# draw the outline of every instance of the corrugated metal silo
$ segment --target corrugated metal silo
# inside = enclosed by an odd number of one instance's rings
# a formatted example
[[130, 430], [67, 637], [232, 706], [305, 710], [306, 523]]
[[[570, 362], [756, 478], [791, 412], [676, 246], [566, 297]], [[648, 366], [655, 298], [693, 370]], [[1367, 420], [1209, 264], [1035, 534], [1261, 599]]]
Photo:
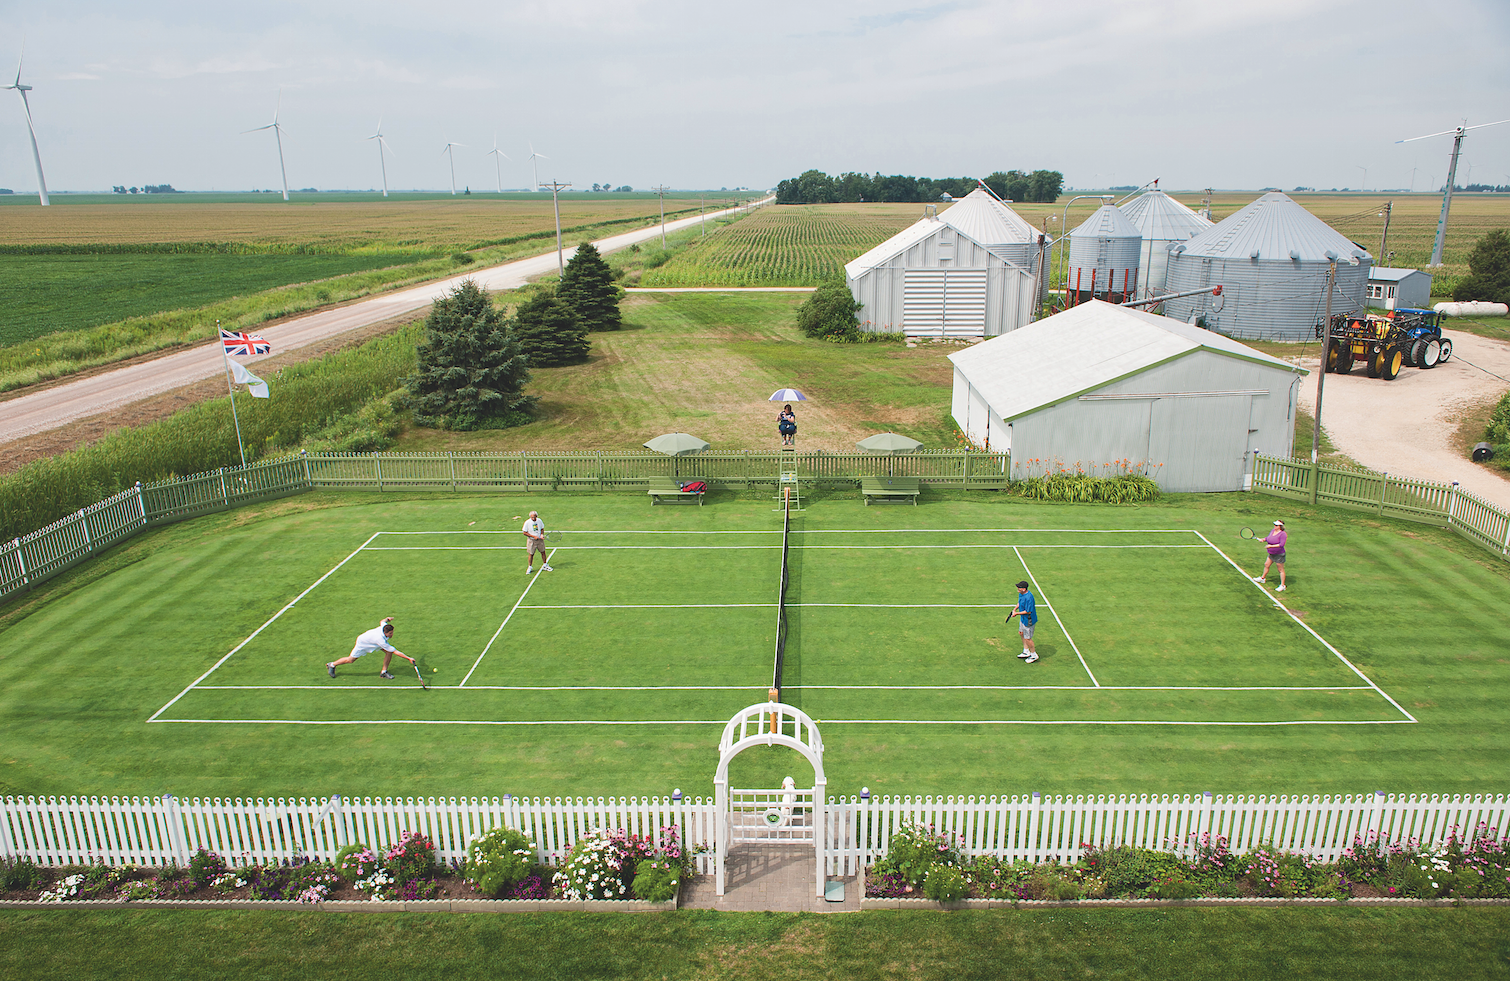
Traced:
[[1236, 338], [1300, 341], [1314, 338], [1316, 326], [1324, 319], [1329, 262], [1338, 261], [1331, 311], [1335, 314], [1364, 310], [1372, 256], [1282, 193], [1271, 192], [1169, 252], [1165, 287], [1172, 293], [1223, 285], [1222, 297], [1194, 296], [1166, 301], [1165, 315], [1189, 322], [1202, 318], [1208, 328]]
[[1120, 302], [1131, 294], [1136, 285], [1142, 241], [1141, 234], [1115, 205], [1107, 204], [1098, 209], [1091, 217], [1069, 233], [1068, 265], [1066, 287], [1075, 303], [1094, 297]]
[[1006, 204], [983, 188], [977, 188], [941, 213], [939, 218], [987, 247], [991, 252], [1014, 264], [1032, 270], [1036, 267], [1039, 230], [1022, 218]]
[[1168, 253], [1169, 249], [1212, 227], [1213, 223], [1155, 187], [1127, 204], [1119, 206], [1124, 215], [1140, 232], [1142, 238], [1138, 292], [1140, 298], [1152, 297], [1156, 291], [1164, 291]]

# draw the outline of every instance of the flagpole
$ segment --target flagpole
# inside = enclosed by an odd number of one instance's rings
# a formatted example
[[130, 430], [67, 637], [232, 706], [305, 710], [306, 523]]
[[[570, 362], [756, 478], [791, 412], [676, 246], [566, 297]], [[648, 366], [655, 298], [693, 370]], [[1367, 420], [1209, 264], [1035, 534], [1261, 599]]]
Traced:
[[220, 331], [220, 321], [216, 320], [216, 337], [222, 351], [224, 367], [226, 374], [234, 423], [242, 465], [244, 468], [247, 464], [234, 399], [234, 384], [225, 343]]

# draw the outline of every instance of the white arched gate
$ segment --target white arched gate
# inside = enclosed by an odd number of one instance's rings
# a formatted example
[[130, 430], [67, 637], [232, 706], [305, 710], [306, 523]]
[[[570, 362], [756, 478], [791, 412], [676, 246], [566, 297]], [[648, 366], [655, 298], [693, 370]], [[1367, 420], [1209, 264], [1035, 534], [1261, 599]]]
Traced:
[[[719, 821], [715, 875], [717, 895], [724, 895], [727, 856], [731, 843], [811, 842], [815, 851], [815, 895], [824, 896], [825, 877], [826, 781], [822, 759], [822, 741], [814, 721], [799, 709], [773, 701], [748, 706], [728, 722], [720, 741], [720, 758], [715, 780], [715, 803]], [[816, 782], [812, 789], [797, 789], [789, 777], [782, 788], [771, 790], [730, 789], [728, 783], [729, 762], [742, 751], [757, 746], [784, 746], [799, 752], [813, 767]]]

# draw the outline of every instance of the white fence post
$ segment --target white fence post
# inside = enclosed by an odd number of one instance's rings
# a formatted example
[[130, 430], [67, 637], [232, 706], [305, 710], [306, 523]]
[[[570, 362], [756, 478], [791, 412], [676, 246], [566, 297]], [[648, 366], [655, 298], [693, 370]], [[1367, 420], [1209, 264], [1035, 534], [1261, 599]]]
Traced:
[[160, 798], [161, 806], [160, 811], [169, 842], [173, 862], [180, 867], [186, 867], [189, 862], [189, 856], [185, 841], [182, 812], [175, 795], [165, 795]]

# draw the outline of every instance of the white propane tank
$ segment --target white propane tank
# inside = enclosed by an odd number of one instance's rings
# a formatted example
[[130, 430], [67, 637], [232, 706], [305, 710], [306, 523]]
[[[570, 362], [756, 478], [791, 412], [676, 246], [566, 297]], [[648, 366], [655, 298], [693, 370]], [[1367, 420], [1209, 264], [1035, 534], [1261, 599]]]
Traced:
[[1442, 302], [1435, 304], [1434, 311], [1449, 317], [1478, 316], [1505, 316], [1510, 313], [1510, 305], [1485, 301], [1468, 301], [1464, 302]]

